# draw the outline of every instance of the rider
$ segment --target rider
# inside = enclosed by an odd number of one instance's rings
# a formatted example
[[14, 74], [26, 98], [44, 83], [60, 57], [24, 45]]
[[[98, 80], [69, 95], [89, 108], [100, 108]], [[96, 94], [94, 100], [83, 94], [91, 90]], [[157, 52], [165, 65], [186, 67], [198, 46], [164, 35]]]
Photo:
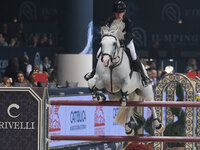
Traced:
[[[128, 48], [129, 52], [126, 54], [131, 56], [129, 58], [133, 59], [132, 60], [131, 62], [134, 62], [141, 75], [142, 79], [142, 82], [143, 86], [147, 86], [147, 85], [151, 84], [151, 80], [145, 75], [144, 70], [144, 69], [140, 60], [137, 56], [135, 49], [135, 47], [133, 41], [133, 35], [132, 31], [133, 25], [131, 20], [125, 16], [126, 10], [126, 6], [124, 2], [122, 1], [118, 1], [114, 3], [113, 9], [114, 15], [108, 18], [106, 22], [106, 25], [110, 27], [111, 23], [112, 25], [113, 20], [118, 19], [124, 22], [125, 24], [125, 28], [124, 30], [126, 33], [124, 37], [124, 40], [121, 40], [120, 43], [122, 46], [126, 46]], [[95, 74], [96, 70], [96, 66], [97, 60], [94, 65], [95, 67], [91, 73], [87, 73], [84, 77], [87, 81], [92, 78]], [[98, 55], [97, 57], [99, 57]], [[132, 63], [131, 65], [133, 65]]]

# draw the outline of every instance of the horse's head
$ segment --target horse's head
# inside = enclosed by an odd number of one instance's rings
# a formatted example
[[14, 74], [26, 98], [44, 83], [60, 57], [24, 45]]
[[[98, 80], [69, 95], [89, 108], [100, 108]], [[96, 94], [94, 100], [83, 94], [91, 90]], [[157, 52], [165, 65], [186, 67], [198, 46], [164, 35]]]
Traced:
[[122, 32], [124, 26], [123, 22], [119, 22], [117, 19], [111, 27], [109, 27], [105, 26], [101, 28], [101, 32], [102, 38], [101, 43], [102, 61], [105, 67], [109, 67], [113, 64], [113, 60], [117, 57], [120, 49], [120, 44], [119, 40], [122, 39], [124, 39], [124, 34], [126, 33]]
[[101, 45], [102, 57], [102, 61], [105, 67], [110, 67], [112, 65], [113, 61], [113, 60], [116, 56], [118, 53], [118, 51], [120, 46], [119, 41], [116, 37], [108, 35], [106, 35], [102, 38]]

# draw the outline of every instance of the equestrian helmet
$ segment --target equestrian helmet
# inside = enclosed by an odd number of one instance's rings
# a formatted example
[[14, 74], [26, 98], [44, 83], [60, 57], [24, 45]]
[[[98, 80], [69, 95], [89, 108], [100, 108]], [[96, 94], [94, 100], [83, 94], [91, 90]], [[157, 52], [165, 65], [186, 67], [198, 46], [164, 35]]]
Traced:
[[124, 2], [122, 1], [116, 1], [113, 6], [113, 12], [117, 13], [121, 13], [125, 11], [126, 11], [126, 6]]

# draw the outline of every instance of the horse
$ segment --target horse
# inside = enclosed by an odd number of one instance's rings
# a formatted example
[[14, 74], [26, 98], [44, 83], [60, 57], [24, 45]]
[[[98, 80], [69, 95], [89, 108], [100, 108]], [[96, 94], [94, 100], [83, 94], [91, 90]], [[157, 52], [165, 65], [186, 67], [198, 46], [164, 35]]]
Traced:
[[[105, 88], [108, 94], [110, 100], [120, 101], [122, 107], [120, 109], [116, 116], [115, 121], [116, 122], [124, 127], [127, 135], [132, 136], [135, 134], [134, 128], [138, 125], [136, 115], [134, 115], [133, 108], [129, 107], [125, 107], [127, 102], [128, 101], [137, 100], [141, 97], [148, 101], [154, 101], [154, 97], [153, 93], [152, 84], [145, 87], [142, 84], [142, 80], [140, 74], [136, 71], [132, 71], [130, 66], [129, 59], [125, 51], [125, 47], [120, 46], [120, 40], [124, 39], [124, 34], [123, 29], [125, 26], [122, 21], [117, 20], [109, 27], [104, 25], [101, 29], [101, 47], [98, 52], [98, 56], [100, 53], [100, 56], [97, 63], [96, 72], [93, 78], [88, 81], [88, 85], [90, 90], [92, 94], [93, 100], [101, 102], [106, 100], [104, 93], [99, 90]], [[164, 126], [157, 117], [157, 115], [154, 107], [151, 107], [152, 112], [153, 116], [153, 124], [154, 128], [160, 132], [164, 132]]]

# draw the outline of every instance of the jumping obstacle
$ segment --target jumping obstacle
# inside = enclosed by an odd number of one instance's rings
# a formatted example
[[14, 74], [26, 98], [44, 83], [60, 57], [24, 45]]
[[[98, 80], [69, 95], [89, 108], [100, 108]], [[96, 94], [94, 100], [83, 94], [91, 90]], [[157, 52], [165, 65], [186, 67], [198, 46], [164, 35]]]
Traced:
[[166, 136], [162, 137], [158, 136], [136, 136], [130, 137], [132, 136], [90, 136], [92, 135], [87, 136], [69, 135], [53, 135], [49, 137], [51, 138], [49, 139], [54, 140], [69, 140], [86, 141], [128, 141], [143, 142], [147, 142], [145, 141], [152, 142], [200, 142], [200, 137], [189, 137], [171, 136]]
[[[152, 106], [159, 107], [200, 107], [200, 102], [174, 102], [158, 101], [154, 102], [144, 101], [132, 101], [127, 103], [127, 106], [144, 106], [148, 107]], [[109, 101], [103, 102], [89, 101], [71, 100], [52, 100], [51, 103], [51, 105], [58, 105], [75, 106], [121, 106], [119, 102], [117, 101]]]
[[[177, 73], [175, 74], [169, 74], [162, 79], [158, 84], [155, 90], [155, 102], [143, 101], [132, 101], [127, 103], [127, 106], [135, 106], [148, 107], [152, 106], [156, 107], [156, 111], [159, 118], [163, 121], [163, 115], [164, 111], [160, 107], [186, 107], [186, 121], [186, 127], [185, 136], [165, 136], [155, 131], [155, 136], [140, 136], [142, 137], [136, 136], [132, 137], [128, 136], [94, 136], [88, 135], [90, 136], [68, 135], [54, 135], [50, 136], [50, 140], [69, 140], [92, 141], [125, 141], [146, 142], [144, 141], [154, 142], [154, 149], [163, 150], [163, 145], [161, 142], [186, 142], [185, 148], [188, 150], [192, 150], [196, 147], [194, 143], [197, 143], [197, 148], [199, 148], [198, 143], [200, 143], [200, 137], [195, 137], [194, 130], [194, 107], [199, 107], [198, 111], [200, 107], [200, 101], [195, 101], [195, 89], [199, 88], [195, 87], [189, 78], [182, 74]], [[72, 100], [67, 101], [61, 100], [53, 100], [49, 103], [52, 105], [75, 106], [120, 106], [120, 103], [116, 101], [109, 101], [99, 103], [94, 101], [81, 101], [77, 100], [71, 101]], [[184, 88], [186, 93], [186, 98], [184, 102], [175, 102], [175, 93], [176, 89], [175, 88], [177, 83], [181, 84]], [[174, 118], [171, 114], [169, 108], [167, 111], [167, 118], [166, 122], [168, 123], [173, 122]], [[167, 101], [163, 101], [163, 95], [165, 90], [167, 91], [166, 93]], [[199, 135], [199, 133], [196, 134]], [[198, 89], [197, 92], [198, 94]]]

